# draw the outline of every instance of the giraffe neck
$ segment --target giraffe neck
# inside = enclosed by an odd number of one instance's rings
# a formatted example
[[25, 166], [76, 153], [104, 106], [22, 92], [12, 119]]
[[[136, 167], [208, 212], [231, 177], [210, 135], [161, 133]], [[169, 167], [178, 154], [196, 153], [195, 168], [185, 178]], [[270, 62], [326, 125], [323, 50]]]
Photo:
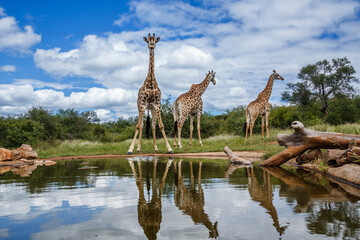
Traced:
[[144, 84], [147, 83], [152, 84], [150, 85], [154, 85], [156, 82], [155, 78], [154, 65], [155, 65], [154, 62], [154, 49], [149, 49], [149, 65], [147, 77], [145, 80]]
[[267, 100], [269, 100], [270, 96], [271, 96], [274, 79], [272, 74], [269, 78], [268, 82], [265, 88], [259, 95], [261, 95], [261, 97]]
[[200, 96], [204, 93], [208, 86], [210, 82], [210, 74], [208, 74], [204, 80], [197, 86], [197, 92], [199, 96], [200, 94]]

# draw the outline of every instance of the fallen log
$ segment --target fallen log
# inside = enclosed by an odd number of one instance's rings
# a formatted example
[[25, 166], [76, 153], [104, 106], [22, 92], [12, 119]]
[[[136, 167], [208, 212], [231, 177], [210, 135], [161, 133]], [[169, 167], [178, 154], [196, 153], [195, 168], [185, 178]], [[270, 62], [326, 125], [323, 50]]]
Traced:
[[239, 157], [235, 155], [229, 147], [225, 146], [224, 149], [224, 151], [228, 157], [231, 163], [247, 165], [253, 165], [253, 163], [252, 162]]
[[340, 166], [349, 163], [353, 163], [360, 164], [360, 156], [350, 149], [345, 150], [335, 149], [328, 149], [324, 154], [323, 158], [323, 162], [325, 165], [332, 166]]
[[360, 144], [360, 136], [358, 135], [345, 134], [329, 132], [322, 132], [310, 130], [306, 129], [302, 123], [298, 121], [294, 121], [291, 126], [294, 130], [294, 134], [278, 134], [277, 139], [280, 146], [284, 146], [287, 148], [285, 150], [275, 155], [261, 163], [260, 166], [278, 166], [286, 162], [292, 158], [296, 157], [300, 155], [306, 151], [310, 149], [333, 149], [340, 148], [347, 149], [352, 140], [356, 146]]
[[297, 164], [300, 164], [312, 162], [315, 160], [322, 158], [322, 154], [323, 156], [321, 149], [313, 149], [306, 152], [304, 153], [298, 157], [297, 158], [296, 160]]

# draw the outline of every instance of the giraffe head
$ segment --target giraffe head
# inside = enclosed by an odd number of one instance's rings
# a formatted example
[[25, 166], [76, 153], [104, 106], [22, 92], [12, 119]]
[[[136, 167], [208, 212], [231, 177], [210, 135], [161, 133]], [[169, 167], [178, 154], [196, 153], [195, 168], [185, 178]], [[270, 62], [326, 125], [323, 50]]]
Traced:
[[207, 77], [209, 77], [211, 82], [215, 85], [216, 85], [215, 74], [217, 73], [212, 71], [214, 70], [209, 71], [209, 73], [207, 75]]
[[284, 80], [284, 78], [274, 70], [273, 71], [273, 75], [272, 73], [273, 79], [275, 79], [276, 81], [276, 79], [280, 80]]
[[149, 32], [148, 37], [148, 38], [144, 36], [144, 38], [143, 36], [144, 41], [148, 43], [148, 48], [151, 49], [155, 49], [155, 46], [158, 41], [160, 41], [160, 37], [155, 38], [155, 34], [154, 32], [152, 37]]

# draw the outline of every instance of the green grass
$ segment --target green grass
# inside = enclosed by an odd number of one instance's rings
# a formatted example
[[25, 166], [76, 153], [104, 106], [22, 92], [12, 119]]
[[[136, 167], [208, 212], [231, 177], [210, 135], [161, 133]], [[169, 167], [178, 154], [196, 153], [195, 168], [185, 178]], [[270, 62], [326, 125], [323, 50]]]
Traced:
[[[193, 145], [189, 147], [189, 139], [182, 139], [182, 143], [183, 149], [173, 147], [173, 137], [167, 138], [175, 153], [217, 152], [222, 152], [225, 145], [228, 146], [234, 151], [260, 151], [264, 152], [263, 158], [265, 159], [283, 150], [285, 148], [278, 145], [276, 138], [277, 134], [293, 134], [293, 129], [270, 129], [270, 138], [262, 139], [261, 134], [254, 134], [251, 140], [245, 141], [244, 136], [226, 135], [222, 135], [203, 139], [203, 146], [200, 146], [197, 139], [193, 139]], [[37, 145], [34, 149], [38, 154], [40, 158], [68, 156], [85, 155], [125, 154], [126, 154], [131, 143], [131, 139], [121, 142], [112, 142], [108, 143], [96, 142], [91, 142], [83, 140], [63, 141], [50, 144], [45, 143]], [[339, 132], [349, 134], [360, 134], [360, 124], [345, 124], [337, 126], [334, 126], [326, 124], [322, 124], [313, 126], [307, 128], [318, 131]], [[142, 144], [141, 153], [154, 153], [152, 139], [143, 139]], [[167, 153], [164, 139], [157, 139], [157, 145], [160, 153]], [[134, 153], [136, 152], [137, 144], [135, 144]]]
[[[168, 138], [169, 142], [175, 153], [217, 152], [222, 152], [225, 145], [228, 146], [234, 151], [261, 151], [265, 153], [265, 157], [270, 156], [281, 151], [285, 148], [280, 146], [275, 142], [277, 133], [292, 133], [288, 129], [287, 131], [274, 129], [270, 132], [271, 134], [270, 138], [262, 139], [261, 135], [255, 134], [251, 140], [245, 141], [244, 137], [232, 135], [222, 135], [208, 138], [202, 140], [204, 146], [200, 146], [197, 139], [193, 139], [193, 145], [189, 147], [189, 139], [182, 139], [182, 143], [183, 149], [173, 147], [174, 138]], [[90, 155], [119, 154], [126, 154], [131, 143], [131, 139], [121, 142], [101, 143], [103, 142], [93, 142], [82, 140], [65, 141], [49, 144], [45, 143], [37, 145], [34, 149], [38, 154], [40, 159], [41, 158], [83, 155]], [[142, 142], [141, 153], [154, 153], [152, 139], [143, 139]], [[157, 139], [158, 153], [167, 153], [164, 139]], [[135, 143], [134, 154], [137, 148], [137, 144]]]
[[351, 123], [353, 124], [348, 123], [346, 124], [338, 125], [320, 124], [308, 127], [309, 129], [317, 131], [326, 132], [334, 132], [348, 134], [353, 134], [360, 135], [360, 124], [358, 123]]

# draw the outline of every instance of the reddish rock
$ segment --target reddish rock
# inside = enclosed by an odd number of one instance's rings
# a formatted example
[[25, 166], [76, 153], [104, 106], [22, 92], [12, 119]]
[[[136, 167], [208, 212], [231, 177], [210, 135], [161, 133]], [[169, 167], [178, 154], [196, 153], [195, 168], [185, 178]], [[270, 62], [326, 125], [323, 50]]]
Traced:
[[38, 155], [37, 154], [32, 148], [30, 145], [23, 144], [20, 148], [16, 149], [11, 152], [11, 156], [12, 160], [27, 159], [36, 159]]
[[33, 171], [37, 168], [37, 165], [29, 165], [25, 164], [25, 165], [16, 166], [11, 168], [11, 171], [16, 174], [20, 175], [22, 177], [29, 177]]
[[9, 167], [0, 167], [0, 174], [3, 174], [11, 170], [11, 168]]
[[45, 163], [46, 166], [48, 166], [56, 164], [56, 162], [50, 160], [46, 160]]
[[11, 150], [6, 149], [4, 148], [0, 148], [0, 161], [9, 160], [11, 160]]

